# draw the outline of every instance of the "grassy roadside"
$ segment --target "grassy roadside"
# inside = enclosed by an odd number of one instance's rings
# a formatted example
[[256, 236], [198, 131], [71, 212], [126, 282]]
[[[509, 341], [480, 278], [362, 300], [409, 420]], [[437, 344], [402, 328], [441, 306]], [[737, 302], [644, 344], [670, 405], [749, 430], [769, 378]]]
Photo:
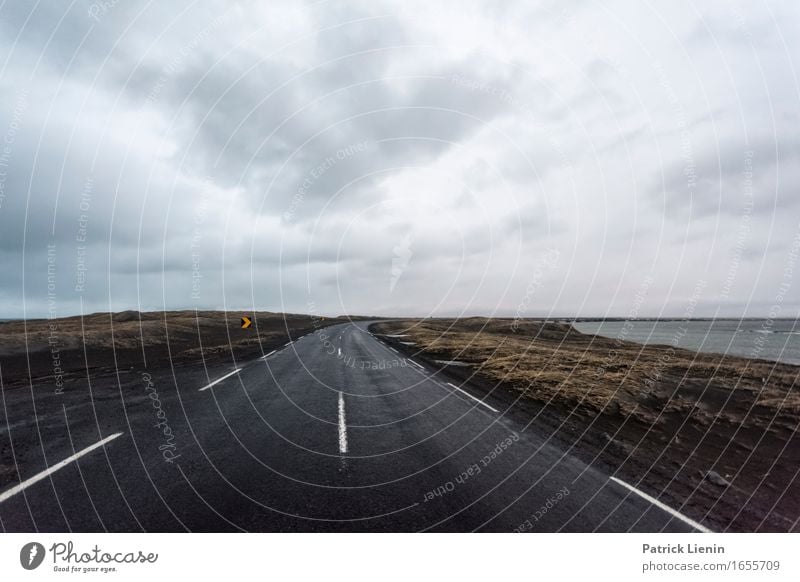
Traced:
[[[68, 382], [81, 377], [111, 374], [134, 367], [144, 369], [170, 365], [177, 366], [192, 365], [202, 362], [211, 365], [256, 357], [283, 344], [287, 341], [305, 333], [348, 320], [344, 318], [322, 318], [313, 316], [264, 312], [248, 313], [213, 311], [126, 312], [116, 313], [98, 313], [85, 316], [0, 323], [0, 363], [4, 388], [34, 384], [38, 379]], [[240, 318], [244, 314], [252, 319], [252, 327], [242, 330]]]
[[588, 462], [603, 463], [607, 470], [616, 471], [677, 507], [686, 506], [696, 518], [711, 515], [717, 530], [782, 531], [796, 529], [800, 510], [800, 485], [795, 475], [800, 462], [800, 441], [796, 433], [800, 416], [800, 367], [758, 360], [697, 353], [668, 346], [649, 346], [581, 334], [568, 323], [529, 321], [516, 324], [511, 319], [457, 319], [392, 321], [374, 325], [372, 329], [433, 363], [455, 361], [465, 365], [444, 367], [495, 393], [504, 392], [513, 409], [541, 419]]

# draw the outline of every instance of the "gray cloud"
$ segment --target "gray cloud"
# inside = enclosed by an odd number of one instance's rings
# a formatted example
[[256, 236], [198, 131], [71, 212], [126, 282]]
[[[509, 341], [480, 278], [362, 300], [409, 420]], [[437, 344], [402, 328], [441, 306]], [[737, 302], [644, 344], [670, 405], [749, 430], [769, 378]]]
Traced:
[[542, 253], [555, 248], [560, 254], [537, 293], [537, 313], [622, 314], [646, 273], [655, 280], [643, 312], [681, 314], [698, 278], [712, 291], [725, 283], [732, 259], [740, 262], [726, 309], [733, 315], [770, 302], [787, 259], [787, 249], [799, 226], [797, 144], [791, 132], [800, 117], [791, 55], [797, 54], [796, 11], [788, 2], [773, 3], [770, 13], [748, 4], [706, 3], [700, 13], [678, 5], [644, 11], [613, 3], [601, 12], [588, 2], [435, 5], [387, 0], [349, 3], [247, 2], [210, 4], [121, 2], [101, 9], [94, 3], [5, 3], [0, 11], [0, 43], [7, 57], [0, 74], [0, 131], [10, 138], [0, 177], [0, 254], [6, 271], [0, 285], [0, 316], [43, 315], [47, 310], [48, 244], [55, 247], [59, 313], [130, 308], [249, 308], [306, 312], [311, 301], [320, 312], [408, 314], [515, 313]]

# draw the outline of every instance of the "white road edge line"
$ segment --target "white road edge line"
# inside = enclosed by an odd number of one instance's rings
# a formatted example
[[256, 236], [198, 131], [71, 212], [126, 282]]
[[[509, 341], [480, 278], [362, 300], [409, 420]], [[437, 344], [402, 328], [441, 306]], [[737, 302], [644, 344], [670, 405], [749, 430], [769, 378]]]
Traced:
[[346, 430], [345, 407], [343, 393], [339, 391], [338, 402], [338, 423], [339, 449], [340, 453], [347, 453], [348, 451], [347, 435]]
[[265, 359], [275, 353], [278, 350], [272, 350], [271, 352], [261, 357], [261, 359]]
[[416, 362], [409, 358], [408, 357], [407, 361], [412, 364], [416, 366], [421, 370], [424, 370], [423, 366], [422, 366]]
[[199, 389], [199, 391], [204, 391], [212, 387], [231, 376], [237, 374], [241, 371], [241, 367], [215, 380], [202, 388]]
[[701, 532], [706, 533], [714, 533], [710, 529], [695, 521], [685, 516], [656, 499], [621, 480], [614, 477], [609, 477], [610, 480], [622, 486], [641, 497], [673, 516]]
[[495, 409], [481, 400], [475, 397], [458, 387], [447, 381], [447, 384], [456, 390], [462, 393], [473, 400], [484, 406], [495, 413], [499, 413], [499, 411]]
[[70, 463], [115, 439], [124, 433], [120, 432], [109, 436], [98, 442], [89, 446], [43, 471], [0, 494], [0, 503], [1, 503], [48, 476], [66, 466]]

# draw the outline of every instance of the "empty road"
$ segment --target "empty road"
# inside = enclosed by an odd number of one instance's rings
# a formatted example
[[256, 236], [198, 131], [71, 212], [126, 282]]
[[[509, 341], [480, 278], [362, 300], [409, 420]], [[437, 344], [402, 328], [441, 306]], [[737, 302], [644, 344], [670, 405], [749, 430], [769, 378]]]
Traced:
[[208, 369], [201, 366], [154, 370], [124, 370], [115, 375], [86, 379], [60, 395], [45, 381], [37, 381], [34, 389], [3, 390], [0, 438], [3, 471], [0, 475], [0, 525], [4, 531], [567, 531], [703, 531], [702, 527], [567, 454], [533, 424], [526, 428], [496, 400], [480, 401], [481, 394], [401, 355], [369, 333], [367, 322], [333, 326], [307, 335], [259, 359]]

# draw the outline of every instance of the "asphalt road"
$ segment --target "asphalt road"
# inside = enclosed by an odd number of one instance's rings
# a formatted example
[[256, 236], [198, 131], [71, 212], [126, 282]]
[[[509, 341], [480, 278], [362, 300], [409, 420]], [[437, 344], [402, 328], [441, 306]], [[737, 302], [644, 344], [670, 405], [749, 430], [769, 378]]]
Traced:
[[[304, 336], [264, 358], [216, 369], [129, 370], [101, 378], [87, 378], [58, 395], [52, 385], [36, 381], [35, 389], [4, 390], [0, 420], [0, 525], [4, 531], [516, 531], [696, 531], [696, 526], [566, 453], [533, 425], [526, 427], [504, 410], [501, 401], [485, 400], [470, 386], [454, 387], [436, 370], [420, 367], [368, 333], [366, 323], [341, 324]], [[8, 472], [16, 466], [19, 477]]]

